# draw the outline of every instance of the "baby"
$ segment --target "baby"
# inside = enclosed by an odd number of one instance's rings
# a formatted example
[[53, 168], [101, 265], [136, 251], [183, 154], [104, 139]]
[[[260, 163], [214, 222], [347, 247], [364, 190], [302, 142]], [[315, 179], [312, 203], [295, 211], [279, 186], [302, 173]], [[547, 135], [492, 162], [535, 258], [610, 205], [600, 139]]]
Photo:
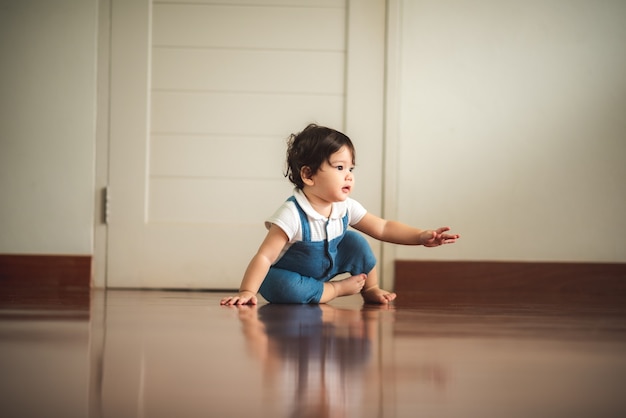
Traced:
[[[338, 297], [360, 293], [366, 303], [386, 304], [396, 299], [396, 294], [379, 288], [375, 257], [365, 238], [356, 232], [348, 230], [348, 226], [381, 241], [399, 244], [433, 247], [456, 242], [460, 235], [447, 233], [450, 227], [442, 227], [435, 230], [422, 230], [394, 221], [386, 220], [367, 212], [361, 204], [349, 197], [354, 187], [355, 148], [347, 136], [333, 129], [312, 124], [299, 133], [291, 135], [288, 142], [286, 176], [295, 186], [294, 193], [266, 222], [268, 233], [247, 268], [237, 295], [223, 298], [220, 303], [226, 305], [257, 304], [257, 292], [271, 303], [326, 303]], [[351, 276], [341, 280], [330, 280], [343, 272]]]

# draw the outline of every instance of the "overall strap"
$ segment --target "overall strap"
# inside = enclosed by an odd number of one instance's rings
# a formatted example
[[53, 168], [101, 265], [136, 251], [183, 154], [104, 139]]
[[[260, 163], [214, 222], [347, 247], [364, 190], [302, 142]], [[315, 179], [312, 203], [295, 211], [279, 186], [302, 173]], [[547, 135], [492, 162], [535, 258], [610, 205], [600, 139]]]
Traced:
[[302, 240], [305, 242], [311, 242], [311, 237], [310, 228], [307, 216], [303, 209], [301, 207], [296, 200], [294, 196], [290, 196], [287, 200], [294, 203], [299, 213], [301, 223], [302, 231]]
[[346, 211], [346, 213], [344, 217], [342, 218], [343, 226], [343, 233], [345, 234], [346, 230], [347, 232], [349, 218], [348, 213], [348, 211]]

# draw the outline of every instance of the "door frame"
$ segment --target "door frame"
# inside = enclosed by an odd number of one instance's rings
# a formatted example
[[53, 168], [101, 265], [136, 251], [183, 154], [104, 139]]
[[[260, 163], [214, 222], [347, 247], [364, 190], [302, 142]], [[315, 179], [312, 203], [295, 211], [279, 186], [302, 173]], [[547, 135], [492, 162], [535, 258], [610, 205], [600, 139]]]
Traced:
[[108, 231], [106, 223], [106, 187], [108, 186], [109, 166], [109, 125], [110, 91], [110, 55], [111, 17], [112, 7], [111, 0], [99, 0], [98, 17], [97, 52], [97, 100], [95, 158], [94, 207], [95, 211], [94, 218], [93, 250], [94, 254], [92, 262], [92, 286], [96, 288], [107, 288], [107, 257]]
[[[394, 167], [389, 165], [390, 155], [385, 137], [390, 133], [390, 127], [384, 123], [388, 113], [389, 100], [385, 93], [390, 81], [386, 79], [387, 50], [389, 41], [387, 34], [387, 2], [383, 0], [347, 0], [346, 73], [346, 91], [344, 114], [345, 130], [348, 135], [356, 139], [360, 161], [366, 162], [366, 169], [359, 171], [359, 182], [364, 190], [359, 195], [359, 200], [372, 212], [381, 215], [388, 215], [387, 197], [393, 181], [385, 167]], [[114, 11], [115, 3], [132, 1], [141, 13], [151, 13], [151, 0], [99, 0], [98, 33], [96, 153], [94, 237], [93, 287], [107, 288], [107, 256], [109, 249], [108, 229], [105, 220], [107, 213], [106, 189], [112, 174], [110, 162], [111, 152], [110, 147], [112, 131], [112, 118], [116, 118], [113, 98], [121, 91], [112, 91], [112, 61], [117, 51], [112, 51], [115, 20]], [[370, 241], [374, 250], [378, 254], [381, 286], [392, 287], [392, 252], [378, 242]], [[140, 25], [150, 24], [148, 16]], [[146, 84], [150, 74], [145, 74]]]

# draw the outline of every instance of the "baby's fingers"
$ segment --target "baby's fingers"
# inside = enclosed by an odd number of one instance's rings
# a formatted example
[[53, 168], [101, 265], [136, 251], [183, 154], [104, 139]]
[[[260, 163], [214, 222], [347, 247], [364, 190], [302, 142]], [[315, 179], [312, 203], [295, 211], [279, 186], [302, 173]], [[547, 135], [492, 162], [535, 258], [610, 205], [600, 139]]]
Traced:
[[252, 296], [248, 297], [240, 297], [238, 302], [237, 305], [256, 305], [257, 303], [257, 299], [255, 296]]
[[450, 234], [445, 234], [443, 235], [442, 236], [442, 243], [447, 244], [451, 243], [455, 243], [456, 241], [460, 236], [457, 234], [452, 235]]
[[225, 297], [220, 301], [220, 305], [232, 305], [237, 304], [237, 303], [240, 298], [238, 297]]
[[436, 234], [439, 235], [441, 235], [450, 230], [451, 228], [447, 226], [443, 227], [441, 227], [436, 230]]

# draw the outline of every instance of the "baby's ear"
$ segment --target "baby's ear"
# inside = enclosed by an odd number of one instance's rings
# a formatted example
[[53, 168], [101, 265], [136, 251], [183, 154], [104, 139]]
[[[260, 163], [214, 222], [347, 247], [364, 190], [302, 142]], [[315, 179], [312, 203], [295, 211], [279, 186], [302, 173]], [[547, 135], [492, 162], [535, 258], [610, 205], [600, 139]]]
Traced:
[[300, 171], [300, 176], [303, 181], [305, 185], [313, 185], [312, 175], [312, 171], [310, 167], [306, 166], [303, 166]]

